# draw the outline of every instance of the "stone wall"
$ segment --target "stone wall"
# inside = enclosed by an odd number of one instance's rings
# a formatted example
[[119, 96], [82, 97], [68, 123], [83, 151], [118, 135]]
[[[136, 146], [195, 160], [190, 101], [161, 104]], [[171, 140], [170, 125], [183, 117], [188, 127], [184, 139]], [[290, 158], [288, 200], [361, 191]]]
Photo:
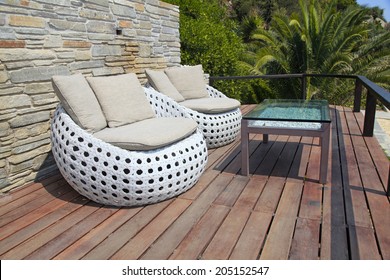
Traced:
[[0, 0], [0, 191], [5, 191], [46, 176], [52, 172], [56, 172], [56, 167], [50, 152], [49, 125], [51, 116], [57, 104], [58, 100], [53, 91], [50, 79], [52, 75], [66, 75], [74, 73], [82, 73], [87, 76], [112, 75], [133, 72], [137, 74], [141, 82], [145, 81], [144, 68], [163, 68], [180, 64], [179, 18], [178, 7], [156, 0], [27, 0]]

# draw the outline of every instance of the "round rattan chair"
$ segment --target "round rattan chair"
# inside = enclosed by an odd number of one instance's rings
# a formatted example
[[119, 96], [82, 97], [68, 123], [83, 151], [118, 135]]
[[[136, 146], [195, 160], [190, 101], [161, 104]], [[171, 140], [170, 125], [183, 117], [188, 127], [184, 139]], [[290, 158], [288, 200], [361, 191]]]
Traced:
[[[100, 204], [119, 206], [139, 206], [159, 202], [176, 196], [188, 190], [196, 183], [203, 172], [207, 161], [207, 148], [202, 133], [198, 130], [190, 136], [166, 147], [147, 151], [131, 151], [122, 149], [98, 139], [78, 126], [65, 111], [60, 104], [54, 114], [51, 124], [51, 135], [53, 155], [61, 173], [69, 184], [82, 195]], [[165, 109], [154, 107], [157, 117], [170, 116]]]
[[[151, 87], [147, 87], [145, 90], [149, 99], [155, 108], [159, 108], [159, 110], [166, 110], [166, 112], [172, 115], [177, 116], [189, 117], [196, 121], [206, 140], [207, 146], [209, 148], [214, 148], [226, 145], [234, 141], [240, 131], [241, 125], [241, 120], [242, 116], [239, 108], [222, 113], [214, 114], [207, 114], [199, 112], [183, 106], [169, 97], [157, 91]], [[207, 84], [206, 88], [210, 98], [227, 98], [224, 94]]]

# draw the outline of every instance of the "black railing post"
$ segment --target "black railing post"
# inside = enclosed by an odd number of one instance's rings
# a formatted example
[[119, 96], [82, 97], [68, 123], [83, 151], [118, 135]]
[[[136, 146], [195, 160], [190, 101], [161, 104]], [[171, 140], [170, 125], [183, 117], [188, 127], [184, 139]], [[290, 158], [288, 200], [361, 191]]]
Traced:
[[304, 73], [303, 72], [301, 80], [302, 84], [302, 96], [303, 100], [306, 100], [307, 90], [307, 83], [306, 74]]
[[214, 79], [211, 77], [209, 77], [209, 85], [212, 86], [213, 86], [214, 82]]
[[365, 112], [364, 123], [363, 132], [363, 136], [367, 136], [369, 137], [373, 136], [375, 118], [376, 108], [376, 98], [369, 88], [367, 91], [366, 107]]
[[360, 112], [361, 105], [362, 91], [362, 84], [359, 78], [357, 77], [355, 81], [354, 101], [353, 112]]

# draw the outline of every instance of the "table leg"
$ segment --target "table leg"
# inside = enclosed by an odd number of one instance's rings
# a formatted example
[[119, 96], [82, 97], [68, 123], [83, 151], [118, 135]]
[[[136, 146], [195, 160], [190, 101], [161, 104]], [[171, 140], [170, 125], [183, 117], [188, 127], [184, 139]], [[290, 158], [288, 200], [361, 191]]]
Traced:
[[330, 129], [330, 124], [327, 123], [322, 125], [325, 127], [323, 127], [324, 131], [321, 138], [320, 137], [321, 147], [321, 152], [320, 171], [320, 178], [319, 180], [320, 184], [325, 184], [327, 180], [328, 160], [329, 155]]
[[241, 173], [242, 175], [247, 176], [249, 175], [249, 138], [248, 125], [248, 121], [246, 120], [242, 120], [241, 123], [241, 161], [242, 159]]
[[268, 135], [269, 134], [263, 134], [263, 143], [268, 143], [268, 137], [269, 139]]

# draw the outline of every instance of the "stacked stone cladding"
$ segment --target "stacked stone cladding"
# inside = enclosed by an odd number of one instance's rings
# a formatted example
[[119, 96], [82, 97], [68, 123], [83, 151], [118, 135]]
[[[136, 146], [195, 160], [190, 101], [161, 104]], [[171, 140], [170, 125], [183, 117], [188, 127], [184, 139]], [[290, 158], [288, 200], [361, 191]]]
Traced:
[[0, 193], [50, 175], [57, 170], [51, 155], [49, 123], [58, 101], [51, 84], [51, 76], [56, 75], [65, 75], [81, 73], [87, 76], [113, 75], [133, 72], [137, 74], [141, 82], [145, 82], [144, 69], [150, 68], [157, 69], [180, 65], [179, 7], [155, 0], [17, 0], [0, 1]]

